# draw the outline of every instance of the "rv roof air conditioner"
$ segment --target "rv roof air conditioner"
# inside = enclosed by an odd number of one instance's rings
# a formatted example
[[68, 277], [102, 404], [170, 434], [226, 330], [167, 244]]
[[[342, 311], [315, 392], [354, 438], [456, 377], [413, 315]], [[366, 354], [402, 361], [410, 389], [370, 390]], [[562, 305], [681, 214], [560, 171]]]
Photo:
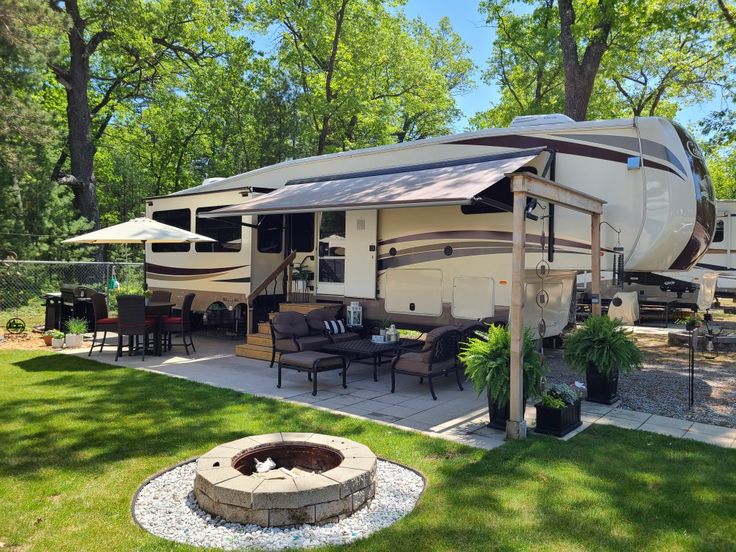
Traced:
[[518, 116], [513, 119], [508, 128], [558, 124], [567, 124], [576, 122], [573, 119], [563, 114], [542, 114], [540, 115], [530, 115]]

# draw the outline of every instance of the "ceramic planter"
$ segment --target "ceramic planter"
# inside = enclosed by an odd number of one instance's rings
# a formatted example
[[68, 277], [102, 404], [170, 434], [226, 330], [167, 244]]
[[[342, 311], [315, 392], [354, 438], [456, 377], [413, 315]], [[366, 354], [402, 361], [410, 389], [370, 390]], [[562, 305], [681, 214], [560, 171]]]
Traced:
[[536, 411], [536, 426], [535, 431], [538, 433], [554, 435], [558, 437], [562, 437], [571, 431], [582, 425], [581, 418], [580, 402], [579, 398], [573, 405], [567, 405], [561, 409], [549, 407], [544, 405], [540, 402], [535, 405]]
[[60, 349], [63, 348], [64, 344], [64, 338], [52, 338], [51, 342], [51, 346], [56, 349]]
[[80, 334], [67, 334], [65, 338], [66, 346], [70, 348], [78, 348], [83, 346], [83, 342], [84, 336]]
[[611, 372], [610, 377], [600, 373], [596, 368], [588, 368], [586, 374], [587, 400], [593, 402], [604, 404], [612, 404], [619, 400], [617, 389], [619, 373], [618, 369]]

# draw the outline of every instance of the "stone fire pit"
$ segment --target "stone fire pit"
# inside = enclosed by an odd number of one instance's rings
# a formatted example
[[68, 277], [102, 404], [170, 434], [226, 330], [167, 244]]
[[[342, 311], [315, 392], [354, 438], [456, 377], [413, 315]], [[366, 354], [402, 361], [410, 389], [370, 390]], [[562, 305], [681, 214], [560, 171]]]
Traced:
[[[376, 456], [368, 447], [351, 440], [325, 435], [309, 433], [275, 433], [244, 438], [217, 446], [197, 460], [194, 493], [200, 507], [207, 512], [233, 522], [271, 527], [336, 522], [354, 513], [372, 499], [375, 493]], [[261, 474], [256, 472], [256, 460], [264, 462], [270, 456], [278, 468]]]

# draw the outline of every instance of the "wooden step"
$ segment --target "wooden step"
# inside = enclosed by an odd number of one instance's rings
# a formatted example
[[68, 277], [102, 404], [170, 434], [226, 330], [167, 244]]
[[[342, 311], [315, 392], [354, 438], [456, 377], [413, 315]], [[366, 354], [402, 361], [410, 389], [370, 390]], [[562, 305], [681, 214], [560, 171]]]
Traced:
[[[235, 352], [236, 356], [261, 360], [270, 361], [271, 359], [271, 347], [266, 347], [259, 345], [255, 345], [246, 343], [235, 346]], [[276, 363], [279, 359], [280, 353], [277, 352], [275, 359]]]
[[328, 304], [320, 303], [280, 303], [279, 308], [280, 312], [296, 312], [306, 314], [315, 310], [328, 306]]
[[246, 339], [248, 344], [252, 345], [256, 345], [268, 347], [270, 350], [272, 343], [272, 339], [270, 334], [256, 333], [254, 334], [249, 334]]
[[266, 334], [270, 336], [270, 324], [267, 322], [259, 322], [257, 326], [259, 335], [260, 334]]

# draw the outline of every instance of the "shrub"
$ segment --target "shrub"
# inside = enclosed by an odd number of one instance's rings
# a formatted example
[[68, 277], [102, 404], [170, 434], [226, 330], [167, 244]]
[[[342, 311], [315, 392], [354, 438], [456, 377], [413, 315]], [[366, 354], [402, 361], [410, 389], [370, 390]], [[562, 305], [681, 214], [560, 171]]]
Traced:
[[67, 333], [74, 335], [82, 335], [88, 332], [88, 325], [86, 319], [76, 318], [70, 318], [66, 323]]
[[[510, 333], [507, 327], [490, 325], [487, 332], [476, 332], [476, 337], [472, 337], [462, 343], [459, 358], [465, 366], [465, 372], [472, 382], [479, 396], [486, 389], [490, 400], [503, 408], [509, 401], [511, 341]], [[531, 331], [526, 327], [523, 336], [523, 384], [525, 397], [536, 396], [544, 376], [545, 368], [541, 356], [537, 350], [535, 340]]]
[[631, 332], [624, 328], [620, 319], [614, 319], [603, 316], [592, 316], [564, 339], [564, 359], [570, 367], [583, 373], [590, 368], [596, 370], [602, 374], [608, 376], [617, 369], [624, 373], [630, 372], [641, 368], [641, 353], [636, 344]]

